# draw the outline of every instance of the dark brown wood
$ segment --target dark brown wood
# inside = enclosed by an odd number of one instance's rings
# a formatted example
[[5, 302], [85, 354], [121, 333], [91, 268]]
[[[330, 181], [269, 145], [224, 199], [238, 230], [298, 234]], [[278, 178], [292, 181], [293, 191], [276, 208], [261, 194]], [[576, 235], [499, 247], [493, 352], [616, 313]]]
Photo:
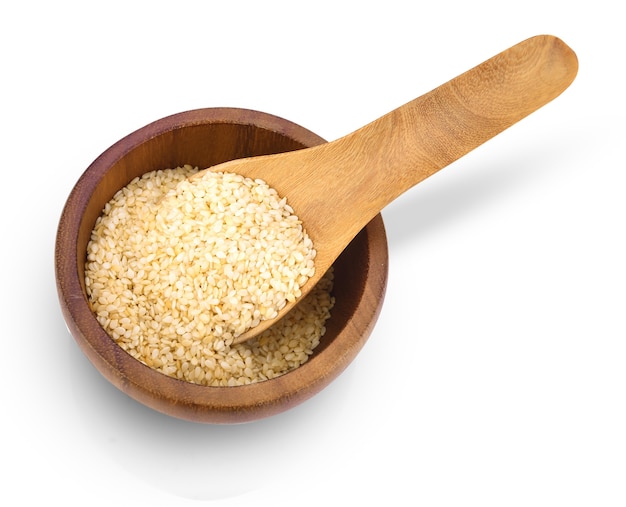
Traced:
[[60, 305], [69, 330], [84, 353], [105, 378], [134, 399], [158, 411], [187, 420], [209, 423], [239, 423], [271, 416], [293, 407], [314, 395], [335, 379], [355, 357], [368, 338], [380, 311], [386, 286], [388, 261], [386, 236], [381, 216], [377, 215], [356, 237], [336, 262], [334, 295], [336, 302], [322, 342], [310, 360], [296, 370], [276, 379], [241, 387], [205, 387], [170, 378], [144, 365], [117, 346], [98, 323], [89, 306], [84, 287], [84, 267], [86, 247], [96, 219], [107, 201], [135, 177], [152, 170], [188, 164], [206, 167], [238, 158], [291, 151], [323, 144], [324, 140], [315, 134], [289, 121], [270, 115], [248, 110], [225, 108], [213, 108], [188, 111], [159, 120], [129, 135], [108, 149], [91, 164], [79, 179], [68, 198], [59, 222], [55, 250], [55, 275]]

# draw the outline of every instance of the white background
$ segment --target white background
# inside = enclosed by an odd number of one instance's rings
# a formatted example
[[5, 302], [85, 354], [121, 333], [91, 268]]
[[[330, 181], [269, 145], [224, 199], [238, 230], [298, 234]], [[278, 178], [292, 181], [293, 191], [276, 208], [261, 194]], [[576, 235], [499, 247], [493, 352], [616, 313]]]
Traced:
[[[348, 505], [495, 506], [625, 506], [626, 500], [626, 289], [624, 120], [623, 75], [625, 40], [617, 2], [528, 1], [514, 4], [493, 1], [373, 2], [316, 1], [125, 2], [5, 2], [0, 9], [2, 200], [2, 369], [1, 494], [5, 505], [135, 505]], [[341, 377], [316, 397], [289, 412], [255, 423], [232, 426], [199, 425], [172, 419], [139, 405], [108, 384], [84, 357], [65, 328], [57, 301], [53, 269], [53, 248], [59, 214], [71, 188], [90, 162], [121, 137], [163, 116], [198, 107], [227, 106], [256, 109], [292, 120], [333, 141], [524, 39], [543, 32], [559, 36], [577, 52], [581, 67], [575, 83], [554, 102], [405, 194], [384, 210], [390, 253], [389, 284], [382, 314], [365, 348]]]

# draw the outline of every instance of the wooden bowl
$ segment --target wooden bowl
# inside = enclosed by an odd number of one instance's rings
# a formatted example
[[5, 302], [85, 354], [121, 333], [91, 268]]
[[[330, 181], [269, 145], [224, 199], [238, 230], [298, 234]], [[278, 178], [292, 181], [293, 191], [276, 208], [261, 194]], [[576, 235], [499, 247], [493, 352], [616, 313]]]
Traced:
[[376, 216], [359, 234], [336, 262], [334, 290], [336, 301], [326, 332], [311, 358], [300, 367], [280, 377], [250, 385], [234, 387], [206, 387], [171, 378], [139, 362], [118, 346], [99, 324], [89, 306], [84, 286], [84, 268], [87, 244], [96, 219], [112, 196], [135, 177], [150, 171], [190, 164], [201, 168], [238, 158], [296, 150], [325, 142], [322, 138], [304, 128], [286, 120], [256, 111], [228, 108], [208, 108], [179, 113], [154, 122], [123, 138], [98, 157], [81, 176], [68, 197], [59, 222], [55, 248], [55, 272], [59, 301], [69, 330], [87, 357], [106, 379], [134, 399], [158, 411], [187, 420], [210, 423], [234, 423], [250, 421], [274, 415], [295, 406], [319, 392], [338, 376], [356, 356], [368, 338], [379, 314], [387, 282], [388, 257], [386, 236], [381, 215]]

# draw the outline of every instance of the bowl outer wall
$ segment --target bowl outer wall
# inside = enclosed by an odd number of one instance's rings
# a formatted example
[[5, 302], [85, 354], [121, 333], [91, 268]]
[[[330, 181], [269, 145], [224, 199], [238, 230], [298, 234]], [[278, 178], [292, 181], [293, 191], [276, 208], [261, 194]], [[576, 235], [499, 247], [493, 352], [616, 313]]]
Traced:
[[[107, 149], [83, 173], [70, 193], [60, 218], [55, 247], [55, 273], [59, 301], [68, 329], [81, 349], [102, 375], [119, 389], [136, 400], [156, 410], [181, 419], [209, 423], [240, 423], [267, 417], [294, 407], [319, 392], [343, 372], [365, 344], [379, 315], [386, 289], [388, 262], [387, 242], [382, 217], [378, 214], [337, 260], [335, 288], [350, 287], [344, 298], [336, 293], [337, 302], [321, 344], [310, 359], [304, 365], [278, 378], [245, 386], [229, 387], [207, 387], [171, 378], [139, 362], [118, 346], [98, 323], [89, 305], [84, 286], [84, 257], [89, 234], [105, 202], [135, 177], [139, 160], [146, 166], [138, 172], [147, 172], [149, 165], [157, 162], [163, 168], [190, 163], [204, 167], [236, 158], [309, 147], [326, 142], [322, 138], [295, 123], [266, 113], [236, 108], [205, 108], [171, 115], [136, 130]], [[197, 138], [193, 149], [185, 146], [185, 138], [200, 135], [208, 128], [214, 133], [225, 131], [231, 155], [220, 148], [221, 144], [198, 148]], [[360, 262], [352, 263], [350, 251], [354, 252]], [[273, 144], [274, 137], [281, 146], [279, 151]], [[109, 182], [112, 167], [117, 175]], [[187, 160], [197, 155], [201, 160]]]

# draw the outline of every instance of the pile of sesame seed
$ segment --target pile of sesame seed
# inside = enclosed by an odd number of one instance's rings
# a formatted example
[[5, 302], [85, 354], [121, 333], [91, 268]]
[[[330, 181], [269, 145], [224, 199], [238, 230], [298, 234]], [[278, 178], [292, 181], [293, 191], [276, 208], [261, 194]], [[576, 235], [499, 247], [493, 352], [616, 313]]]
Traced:
[[203, 385], [234, 386], [269, 379], [283, 374], [303, 364], [318, 345], [334, 302], [332, 295], [332, 269], [292, 312], [257, 338], [237, 345], [232, 344], [233, 339], [264, 320], [272, 318], [286, 303], [300, 296], [300, 289], [314, 272], [315, 250], [301, 223], [285, 200], [264, 182], [229, 173], [207, 171], [199, 178], [189, 179], [198, 169], [188, 166], [154, 171], [133, 180], [109, 201], [95, 224], [87, 250], [85, 281], [90, 304], [100, 324], [121, 347], [141, 362], [167, 375]]

